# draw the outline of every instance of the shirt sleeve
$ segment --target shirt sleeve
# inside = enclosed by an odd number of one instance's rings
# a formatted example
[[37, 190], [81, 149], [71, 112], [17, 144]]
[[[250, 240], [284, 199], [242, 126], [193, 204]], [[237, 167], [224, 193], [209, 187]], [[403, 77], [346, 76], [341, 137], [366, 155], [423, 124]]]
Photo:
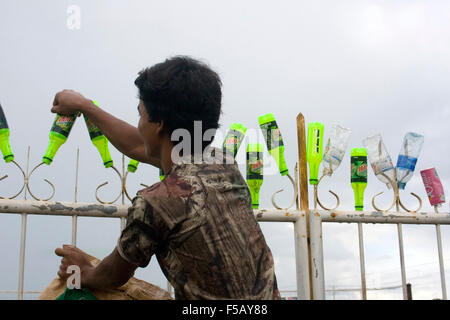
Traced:
[[126, 226], [122, 232], [117, 244], [117, 249], [122, 258], [123, 258], [129, 262], [143, 268], [148, 265], [152, 256], [156, 251], [161, 240], [158, 225], [155, 220], [153, 208], [145, 199], [140, 196], [138, 196], [133, 199], [132, 206], [128, 209], [128, 213]]

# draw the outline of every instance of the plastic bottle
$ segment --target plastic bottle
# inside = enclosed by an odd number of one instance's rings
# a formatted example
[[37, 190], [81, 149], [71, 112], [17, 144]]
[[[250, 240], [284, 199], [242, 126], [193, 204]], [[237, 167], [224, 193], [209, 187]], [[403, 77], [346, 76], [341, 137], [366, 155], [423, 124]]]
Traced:
[[[136, 172], [137, 169], [139, 164], [139, 161], [132, 159], [131, 158], [127, 166], [127, 171], [132, 173]], [[159, 176], [161, 182], [165, 177], [164, 173], [162, 169], [159, 169]]]
[[14, 156], [11, 150], [10, 142], [9, 140], [10, 132], [4, 112], [0, 103], [0, 149], [3, 155], [3, 158], [6, 163], [8, 163], [14, 160]]
[[[104, 135], [101, 130], [84, 115], [85, 122], [89, 133], [90, 138], [93, 144], [99, 152], [104, 164], [105, 168], [113, 167], [113, 161], [110, 154], [108, 144], [108, 139]], [[92, 102], [98, 107], [99, 107], [97, 100]]]
[[390, 156], [389, 155], [383, 142], [380, 133], [375, 135], [367, 138], [362, 141], [365, 148], [366, 148], [368, 157], [375, 175], [379, 180], [383, 182], [387, 185], [388, 189], [392, 188], [392, 183], [395, 183], [395, 176], [394, 167]]
[[445, 203], [445, 196], [443, 187], [436, 170], [434, 167], [420, 171], [425, 189], [431, 205], [434, 206], [439, 206], [443, 203]]
[[333, 172], [337, 169], [342, 161], [346, 151], [351, 133], [351, 129], [344, 128], [338, 125], [333, 125], [331, 132], [330, 137], [327, 144], [325, 148], [323, 159], [324, 163], [323, 173], [331, 176]]
[[398, 158], [396, 167], [397, 173], [397, 181], [399, 189], [404, 189], [407, 183], [413, 175], [417, 161], [417, 159], [423, 146], [424, 138], [422, 135], [412, 132], [408, 132], [404, 137], [401, 149]]
[[258, 118], [259, 124], [266, 142], [267, 147], [270, 154], [276, 162], [279, 168], [280, 174], [283, 176], [289, 174], [284, 155], [284, 145], [280, 130], [279, 129], [273, 114], [268, 112], [267, 114], [263, 115]]
[[247, 128], [241, 124], [239, 123], [233, 123], [230, 127], [228, 132], [224, 140], [223, 145], [223, 151], [228, 152], [234, 156], [232, 157], [235, 157], [246, 133]]
[[247, 182], [251, 195], [252, 201], [252, 205], [253, 209], [259, 209], [259, 194], [263, 181], [263, 145], [259, 143], [250, 143], [247, 145], [246, 162], [246, 174]]
[[127, 171], [132, 173], [136, 172], [137, 168], [139, 164], [139, 161], [132, 159], [130, 159], [128, 164], [127, 167]]
[[366, 188], [367, 184], [367, 153], [366, 149], [362, 148], [353, 148], [351, 151], [351, 185], [354, 192], [355, 204], [355, 211], [362, 211], [364, 204], [364, 192]]
[[65, 143], [68, 137], [78, 115], [77, 114], [71, 115], [63, 115], [57, 114], [54, 121], [49, 134], [49, 143], [45, 154], [42, 160], [45, 164], [49, 165], [52, 163], [53, 159], [61, 145]]
[[317, 185], [318, 181], [318, 175], [320, 164], [322, 160], [323, 156], [323, 140], [324, 124], [317, 122], [312, 122], [308, 124], [307, 147], [307, 161], [309, 165], [309, 181], [311, 185]]

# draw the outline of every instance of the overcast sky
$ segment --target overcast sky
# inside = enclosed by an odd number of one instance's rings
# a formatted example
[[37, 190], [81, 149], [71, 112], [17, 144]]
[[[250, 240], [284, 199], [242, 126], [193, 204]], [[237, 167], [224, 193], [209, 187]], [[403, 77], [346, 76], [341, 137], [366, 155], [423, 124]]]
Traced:
[[[0, 8], [0, 99], [11, 129], [11, 144], [17, 160], [25, 169], [27, 147], [31, 146], [30, 168], [40, 162], [48, 142], [48, 133], [54, 117], [50, 110], [55, 92], [64, 89], [74, 89], [99, 102], [101, 108], [137, 126], [137, 92], [133, 82], [140, 70], [175, 55], [188, 55], [206, 62], [221, 75], [223, 86], [223, 113], [220, 124], [224, 133], [232, 122], [240, 122], [250, 129], [258, 129], [258, 116], [270, 112], [274, 113], [284, 140], [287, 163], [292, 173], [297, 157], [296, 115], [301, 112], [307, 122], [318, 121], [324, 123], [326, 140], [332, 125], [337, 124], [352, 129], [352, 134], [344, 161], [332, 177], [324, 180], [319, 193], [325, 204], [332, 206], [333, 198], [326, 192], [329, 188], [340, 194], [342, 210], [353, 210], [353, 195], [349, 179], [349, 150], [354, 147], [362, 147], [362, 138], [379, 133], [395, 163], [403, 137], [409, 130], [425, 135], [425, 142], [413, 177], [407, 185], [407, 191], [417, 193], [424, 201], [423, 211], [432, 211], [419, 174], [420, 170], [435, 166], [447, 193], [447, 201], [440, 211], [449, 212], [450, 170], [449, 162], [450, 80], [450, 3], [446, 1], [219, 1], [129, 1], [107, 0], [87, 1], [43, 0], [39, 1], [1, 0]], [[83, 120], [79, 117], [69, 139], [57, 154], [51, 166], [39, 169], [31, 182], [33, 193], [45, 198], [51, 191], [41, 178], [48, 178], [57, 186], [54, 200], [74, 201], [76, 149], [80, 148], [80, 165], [78, 202], [95, 202], [95, 187], [107, 180], [111, 182], [100, 194], [107, 200], [112, 200], [120, 190], [120, 181], [111, 169], [104, 169], [99, 156], [90, 142]], [[28, 216], [25, 290], [41, 290], [55, 277], [60, 259], [53, 254], [55, 248], [71, 241], [71, 218]], [[408, 281], [412, 283], [414, 298], [431, 299], [441, 297], [437, 250], [434, 226], [404, 226], [405, 255]], [[325, 275], [327, 288], [354, 288], [360, 285], [357, 226], [348, 224], [324, 224]], [[368, 288], [401, 285], [396, 225], [364, 225]], [[260, 223], [274, 256], [280, 290], [296, 290], [293, 227], [290, 223]], [[19, 215], [0, 215], [0, 257], [0, 291], [17, 289], [21, 219]], [[113, 250], [119, 235], [119, 220], [86, 218], [78, 221], [78, 247], [102, 259]], [[278, 174], [267, 174], [262, 187], [260, 203], [262, 208], [271, 208], [270, 195], [281, 187], [287, 190], [278, 197], [281, 205], [290, 203], [289, 181]], [[130, 193], [136, 193], [141, 182], [149, 185], [158, 181], [158, 170], [142, 164], [128, 182]], [[20, 189], [20, 173], [11, 166], [1, 163], [0, 170], [11, 177], [0, 183], [0, 196], [10, 196]], [[154, 258], [148, 268], [137, 272], [137, 277], [166, 288], [166, 282]], [[369, 168], [369, 183], [366, 190], [365, 208], [371, 211], [370, 198], [376, 193], [387, 190]], [[450, 226], [441, 226], [447, 272], [450, 265]], [[368, 297], [401, 299], [401, 289], [370, 292]], [[81, 10], [79, 29], [67, 9], [74, 4]], [[243, 175], [246, 143], [251, 142], [247, 137], [237, 156]], [[115, 165], [121, 168], [121, 154], [110, 145]], [[405, 204], [413, 208], [417, 202], [406, 192], [402, 192]], [[336, 298], [359, 298], [359, 292], [337, 293]], [[381, 197], [379, 206], [388, 205], [392, 198], [390, 194]], [[446, 272], [447, 288], [450, 287], [450, 273]], [[266, 151], [265, 162], [270, 167], [270, 159]]]

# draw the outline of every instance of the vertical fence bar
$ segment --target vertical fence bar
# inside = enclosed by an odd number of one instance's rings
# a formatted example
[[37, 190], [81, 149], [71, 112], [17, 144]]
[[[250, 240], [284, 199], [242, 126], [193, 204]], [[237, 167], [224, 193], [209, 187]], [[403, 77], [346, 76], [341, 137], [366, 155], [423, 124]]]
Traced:
[[[74, 202], [77, 203], [78, 180], [79, 164], [79, 148], [77, 148], [76, 167], [75, 185], [74, 194]], [[77, 234], [77, 215], [73, 215], [72, 218], [72, 240], [71, 242], [73, 246], [76, 246]]]
[[442, 294], [442, 298], [443, 300], [447, 300], [446, 282], [445, 277], [445, 272], [443, 256], [442, 251], [442, 244], [440, 226], [439, 224], [436, 224], [436, 231], [438, 248], [439, 260], [440, 270], [441, 284]]
[[400, 261], [401, 271], [402, 283], [403, 299], [407, 301], [407, 296], [406, 275], [405, 269], [404, 254], [403, 239], [402, 232], [402, 224], [398, 222], [397, 226], [398, 230], [399, 250]]
[[323, 254], [322, 231], [322, 223], [320, 215], [318, 212], [315, 211], [310, 213], [309, 217], [310, 221], [310, 233], [311, 245], [310, 245], [312, 265], [311, 266], [312, 278], [312, 282], [313, 300], [324, 300], [325, 298], [324, 268]]
[[[18, 293], [18, 300], [24, 300], [24, 276], [25, 260], [26, 242], [27, 220], [27, 213], [22, 213], [21, 230], [20, 253], [19, 270]], [[27, 161], [25, 183], [28, 183], [29, 168], [30, 156], [30, 146], [28, 146], [27, 155]], [[24, 196], [24, 200], [28, 199], [27, 198], [27, 188], [25, 188]]]
[[18, 298], [19, 300], [23, 300], [24, 296], [24, 278], [25, 256], [26, 235], [27, 223], [27, 214], [23, 213], [22, 216], [21, 232], [20, 253], [19, 274], [18, 294]]
[[[124, 182], [125, 172], [125, 157], [122, 153], [122, 182], [121, 180], [122, 186], [122, 205], [126, 204], [125, 203], [125, 186]], [[120, 227], [121, 233], [125, 227], [126, 221], [124, 217], [121, 217], [120, 220]]]
[[[305, 212], [294, 224], [294, 237], [296, 269], [297, 293], [297, 300], [311, 300], [310, 291], [309, 271], [308, 248], [308, 242], [306, 214]], [[298, 165], [296, 162], [295, 171], [295, 182], [298, 189], [299, 184], [298, 173]], [[300, 210], [299, 198], [297, 195], [296, 204], [296, 209]]]
[[302, 214], [300, 218], [294, 223], [294, 234], [295, 248], [296, 270], [297, 292], [297, 300], [311, 300], [310, 293], [309, 271], [308, 248], [307, 238], [306, 221], [306, 214]]
[[365, 266], [364, 248], [363, 239], [363, 232], [362, 223], [358, 223], [358, 232], [359, 242], [360, 262], [361, 282], [361, 288], [362, 298], [363, 300], [367, 300], [367, 289], [366, 285]]

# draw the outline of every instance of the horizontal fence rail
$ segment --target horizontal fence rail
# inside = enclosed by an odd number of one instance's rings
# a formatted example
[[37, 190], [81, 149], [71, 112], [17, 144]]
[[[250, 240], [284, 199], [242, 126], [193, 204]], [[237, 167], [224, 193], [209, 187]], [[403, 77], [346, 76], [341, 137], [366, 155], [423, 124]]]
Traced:
[[[17, 214], [22, 215], [21, 248], [25, 248], [26, 234], [26, 215], [33, 215], [60, 216], [85, 217], [95, 217], [125, 219], [131, 205], [102, 204], [92, 203], [47, 201], [29, 200], [16, 200], [0, 199], [0, 213], [9, 214]], [[295, 240], [295, 247], [297, 270], [297, 295], [299, 299], [309, 299], [308, 262], [307, 256], [306, 217], [306, 211], [292, 210], [265, 209], [261, 210], [254, 210], [254, 214], [257, 220], [261, 222], [287, 222], [294, 223], [294, 229], [296, 233]], [[0, 293], [18, 293], [18, 298], [23, 299], [23, 294], [40, 293], [40, 291], [27, 291], [23, 289], [24, 268], [25, 264], [25, 257], [21, 253], [21, 262], [19, 268], [19, 286], [18, 290], [0, 290]], [[72, 219], [72, 239], [76, 239], [77, 225], [77, 219]], [[125, 226], [122, 223], [121, 230]]]
[[[327, 175], [324, 173], [313, 187], [314, 202], [310, 208], [308, 190], [311, 186], [308, 182], [305, 123], [303, 116], [300, 112], [297, 117], [298, 162], [294, 168], [295, 172], [294, 178], [287, 174], [294, 190], [294, 199], [288, 208], [280, 208], [274, 200], [275, 195], [282, 190], [275, 192], [271, 198], [274, 209], [266, 209], [254, 210], [254, 214], [258, 222], [282, 222], [293, 223], [296, 272], [297, 300], [325, 299], [324, 263], [322, 233], [322, 223], [355, 223], [358, 227], [359, 251], [361, 279], [361, 298], [367, 300], [367, 291], [376, 289], [367, 288], [365, 266], [363, 224], [396, 224], [398, 232], [399, 253], [402, 282], [403, 298], [407, 300], [408, 294], [407, 290], [402, 228], [402, 224], [427, 225], [435, 225], [438, 250], [442, 293], [442, 298], [447, 299], [445, 280], [445, 272], [440, 225], [450, 225], [450, 212], [438, 213], [435, 205], [435, 212], [421, 212], [422, 200], [418, 195], [411, 193], [419, 202], [415, 210], [407, 209], [401, 201], [397, 183], [387, 177], [394, 193], [393, 202], [387, 210], [379, 210], [374, 200], [382, 193], [372, 196], [372, 206], [375, 211], [355, 211], [338, 210], [341, 201], [337, 193], [329, 191], [336, 199], [336, 206], [332, 209], [325, 207], [319, 198], [319, 185]], [[7, 199], [0, 199], [0, 213], [17, 214], [22, 216], [19, 270], [19, 284], [17, 290], [4, 290], [0, 293], [18, 293], [18, 299], [23, 299], [24, 293], [39, 293], [39, 291], [24, 291], [25, 253], [28, 215], [72, 216], [72, 244], [76, 246], [78, 217], [95, 217], [120, 219], [120, 231], [125, 227], [127, 212], [130, 205], [124, 202], [131, 199], [127, 187], [128, 172], [125, 166], [125, 156], [122, 155], [122, 170], [112, 167], [122, 183], [114, 201], [106, 202], [99, 198], [98, 191], [108, 183], [106, 182], [97, 187], [95, 194], [98, 203], [83, 203], [78, 200], [79, 150], [76, 155], [74, 202], [50, 201], [55, 193], [55, 186], [49, 180], [44, 179], [51, 188], [51, 195], [43, 201], [32, 193], [30, 178], [42, 163], [30, 169], [30, 147], [28, 147], [27, 162], [24, 168], [13, 160], [12, 165], [17, 168], [23, 178], [18, 187], [19, 192]], [[172, 294], [172, 288], [168, 282], [167, 290]], [[16, 199], [23, 191], [23, 200]], [[395, 206], [396, 212], [389, 211]], [[29, 200], [26, 196], [30, 196], [35, 200]], [[407, 212], [400, 212], [401, 207]], [[6, 174], [0, 180], [6, 179]]]
[[312, 276], [313, 299], [324, 300], [325, 298], [324, 259], [323, 253], [322, 222], [333, 223], [354, 223], [358, 224], [358, 229], [361, 282], [361, 295], [363, 299], [367, 299], [367, 291], [365, 273], [364, 248], [363, 241], [363, 223], [368, 224], [396, 224], [398, 228], [398, 234], [400, 254], [400, 262], [402, 281], [403, 298], [408, 299], [407, 285], [405, 271], [405, 265], [403, 253], [403, 238], [401, 224], [428, 225], [435, 225], [436, 229], [436, 236], [438, 251], [441, 283], [442, 299], [447, 300], [447, 295], [445, 277], [445, 273], [440, 225], [450, 225], [450, 212], [443, 213], [429, 212], [408, 213], [396, 212], [364, 211], [360, 212], [354, 211], [318, 210], [314, 210], [310, 212], [309, 218], [311, 242]]

